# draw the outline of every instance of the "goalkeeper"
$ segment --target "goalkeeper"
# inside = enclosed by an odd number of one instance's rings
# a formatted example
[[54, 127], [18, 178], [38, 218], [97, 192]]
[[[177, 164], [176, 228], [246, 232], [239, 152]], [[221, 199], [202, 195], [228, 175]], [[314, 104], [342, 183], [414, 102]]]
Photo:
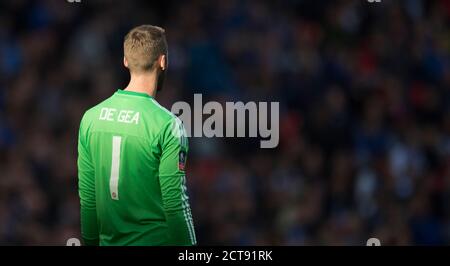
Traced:
[[157, 103], [155, 96], [156, 92], [162, 89], [165, 71], [168, 65], [167, 46], [164, 29], [155, 26], [143, 25], [131, 30], [124, 38], [124, 65], [129, 69], [131, 78], [127, 87], [123, 90], [118, 90], [109, 98], [85, 112], [80, 124], [78, 144], [78, 183], [81, 211], [81, 233], [84, 245], [196, 245], [196, 240], [191, 212], [186, 191], [185, 167], [188, 145], [185, 131], [180, 120], [166, 109]]

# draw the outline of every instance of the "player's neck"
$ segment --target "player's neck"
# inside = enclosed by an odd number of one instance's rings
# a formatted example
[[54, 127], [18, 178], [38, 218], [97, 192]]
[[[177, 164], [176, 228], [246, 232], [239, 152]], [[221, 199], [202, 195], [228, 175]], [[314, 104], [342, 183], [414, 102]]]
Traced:
[[155, 98], [156, 94], [156, 86], [157, 84], [156, 75], [153, 71], [152, 73], [144, 74], [133, 74], [128, 85], [125, 89], [127, 91], [132, 91], [136, 92], [145, 93]]

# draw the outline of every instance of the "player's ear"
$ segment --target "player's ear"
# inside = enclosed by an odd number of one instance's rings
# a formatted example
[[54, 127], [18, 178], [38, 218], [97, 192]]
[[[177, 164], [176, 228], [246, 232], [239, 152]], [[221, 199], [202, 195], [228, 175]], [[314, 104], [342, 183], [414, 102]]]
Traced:
[[166, 70], [167, 66], [167, 59], [166, 55], [161, 55], [159, 58], [159, 62], [158, 62], [160, 67], [161, 67], [162, 70]]
[[123, 63], [126, 68], [128, 68], [128, 62], [125, 56], [123, 58]]

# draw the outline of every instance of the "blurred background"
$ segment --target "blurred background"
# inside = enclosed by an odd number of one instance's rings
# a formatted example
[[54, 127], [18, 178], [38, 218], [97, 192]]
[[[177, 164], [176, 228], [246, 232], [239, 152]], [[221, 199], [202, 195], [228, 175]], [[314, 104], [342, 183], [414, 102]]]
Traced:
[[159, 25], [166, 29], [169, 46], [169, 70], [164, 90], [158, 95], [158, 101], [168, 108], [176, 101], [192, 101], [194, 93], [202, 93], [205, 101], [280, 101], [280, 145], [275, 149], [259, 149], [259, 139], [191, 138], [188, 162], [188, 187], [198, 241], [202, 245], [363, 245], [369, 237], [378, 237], [384, 245], [444, 245], [450, 242], [450, 0], [384, 0], [380, 3], [369, 3], [365, 0], [205, 1], [133, 1], [81, 0], [80, 4], [57, 0], [25, 1], [13, 0], [0, 2], [0, 245], [65, 245], [67, 238], [79, 237], [79, 201], [77, 191], [76, 149], [78, 128], [82, 113], [128, 83], [128, 72], [122, 65], [124, 33], [140, 23]]

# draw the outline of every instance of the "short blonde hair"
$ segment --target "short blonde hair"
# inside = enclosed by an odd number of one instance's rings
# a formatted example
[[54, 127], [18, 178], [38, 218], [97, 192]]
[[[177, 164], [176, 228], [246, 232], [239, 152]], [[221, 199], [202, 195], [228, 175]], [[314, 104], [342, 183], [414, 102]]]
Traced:
[[127, 61], [130, 72], [142, 72], [151, 71], [153, 68], [157, 59], [162, 55], [167, 55], [167, 42], [165, 36], [165, 30], [160, 27], [149, 25], [142, 25], [132, 29], [124, 38], [124, 55]]

